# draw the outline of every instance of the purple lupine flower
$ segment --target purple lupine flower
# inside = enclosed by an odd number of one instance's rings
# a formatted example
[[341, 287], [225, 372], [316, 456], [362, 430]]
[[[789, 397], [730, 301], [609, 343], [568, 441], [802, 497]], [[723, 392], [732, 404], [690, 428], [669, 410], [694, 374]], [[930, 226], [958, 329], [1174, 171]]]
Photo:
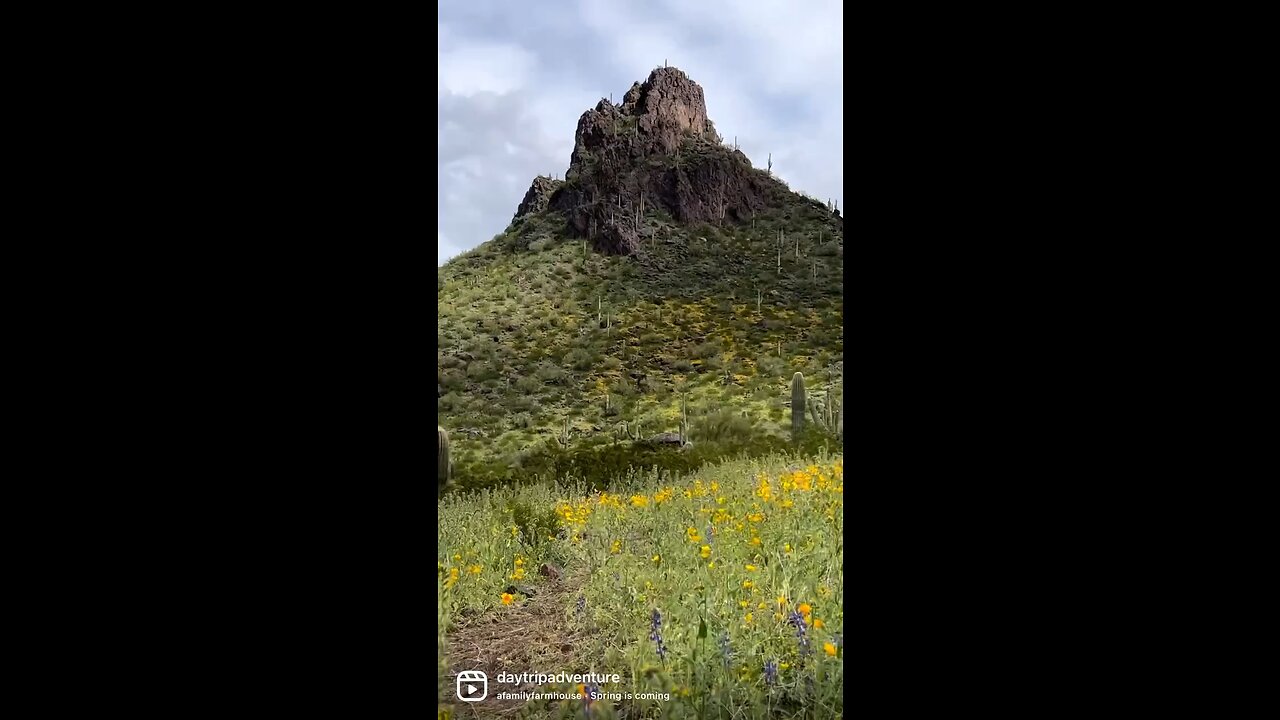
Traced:
[[584, 685], [584, 706], [588, 711], [593, 701], [591, 698], [592, 694], [600, 692], [598, 686], [592, 684]]
[[765, 663], [764, 668], [765, 683], [771, 685], [777, 682], [777, 676], [778, 664], [776, 660], [770, 660]]
[[726, 630], [720, 637], [718, 641], [719, 646], [722, 653], [724, 663], [727, 668], [731, 665], [732, 652], [729, 635]]
[[667, 649], [661, 634], [662, 617], [660, 611], [656, 609], [653, 612], [651, 620], [651, 632], [649, 639], [653, 640], [657, 647], [657, 653], [661, 660], [665, 660]]
[[788, 622], [794, 626], [796, 630], [797, 640], [799, 644], [802, 656], [809, 650], [809, 640], [807, 634], [807, 628], [805, 620], [802, 614], [797, 611], [792, 611], [789, 615]]
[[575, 609], [580, 618], [584, 611], [586, 603], [584, 595], [579, 595], [579, 596], [575, 605]]

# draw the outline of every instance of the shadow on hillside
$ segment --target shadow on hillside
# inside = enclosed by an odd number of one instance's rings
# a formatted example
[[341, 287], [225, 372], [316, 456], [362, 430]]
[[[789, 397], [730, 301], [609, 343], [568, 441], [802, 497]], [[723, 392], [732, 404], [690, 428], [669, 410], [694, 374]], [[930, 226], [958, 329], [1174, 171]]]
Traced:
[[739, 457], [753, 458], [782, 453], [816, 454], [820, 451], [842, 452], [842, 446], [830, 436], [809, 427], [797, 444], [777, 436], [760, 434], [747, 437], [728, 437], [716, 440], [704, 440], [684, 448], [645, 441], [630, 441], [565, 448], [552, 441], [537, 449], [520, 454], [514, 464], [480, 463], [458, 468], [455, 477], [457, 493], [511, 485], [554, 481], [583, 483], [591, 490], [613, 490], [656, 479], [660, 485], [697, 472], [705, 465]]

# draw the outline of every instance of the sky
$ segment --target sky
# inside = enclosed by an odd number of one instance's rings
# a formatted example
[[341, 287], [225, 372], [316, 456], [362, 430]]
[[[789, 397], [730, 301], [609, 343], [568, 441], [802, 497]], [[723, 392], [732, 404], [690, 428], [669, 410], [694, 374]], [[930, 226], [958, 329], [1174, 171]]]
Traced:
[[578, 117], [604, 97], [618, 103], [629, 88], [665, 62], [680, 69], [703, 87], [709, 117], [724, 140], [737, 143], [756, 167], [765, 167], [771, 152], [774, 172], [796, 191], [843, 203], [843, 14], [840, 0], [555, 0], [514, 4], [508, 0], [469, 0], [438, 5], [438, 264], [502, 233], [537, 174], [563, 177], [569, 163]]

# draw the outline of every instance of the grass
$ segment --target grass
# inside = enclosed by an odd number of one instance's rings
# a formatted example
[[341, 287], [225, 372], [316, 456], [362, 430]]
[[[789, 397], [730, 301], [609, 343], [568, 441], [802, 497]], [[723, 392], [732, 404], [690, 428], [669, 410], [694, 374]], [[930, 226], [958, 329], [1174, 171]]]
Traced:
[[[706, 467], [679, 483], [661, 484], [649, 477], [598, 495], [570, 482], [478, 491], [440, 501], [438, 531], [439, 711], [440, 717], [697, 717], [701, 718], [836, 717], [843, 713], [843, 458], [823, 453], [810, 459], [778, 455], [756, 460], [740, 459]], [[570, 684], [516, 687], [495, 682], [500, 673], [617, 673], [620, 681], [591, 688]], [[463, 669], [488, 673], [490, 698], [475, 705], [456, 701], [452, 676]], [[498, 701], [498, 691], [561, 692], [568, 700]], [[595, 690], [604, 696], [589, 704], [581, 695]], [[658, 699], [626, 699], [625, 693], [644, 694]]]
[[641, 252], [631, 257], [605, 257], [565, 234], [564, 219], [552, 210], [521, 218], [497, 237], [438, 269], [438, 416], [452, 437], [456, 480], [462, 488], [487, 485], [493, 468], [517, 466], [519, 455], [562, 434], [567, 420], [574, 444], [612, 441], [624, 422], [649, 434], [677, 430], [681, 400], [695, 417], [727, 411], [747, 415], [785, 434], [783, 419], [791, 374], [803, 371], [812, 393], [834, 387], [843, 376], [843, 229], [822, 204], [776, 185], [769, 210], [742, 224], [682, 226], [660, 212], [648, 211], [641, 234], [647, 239]]

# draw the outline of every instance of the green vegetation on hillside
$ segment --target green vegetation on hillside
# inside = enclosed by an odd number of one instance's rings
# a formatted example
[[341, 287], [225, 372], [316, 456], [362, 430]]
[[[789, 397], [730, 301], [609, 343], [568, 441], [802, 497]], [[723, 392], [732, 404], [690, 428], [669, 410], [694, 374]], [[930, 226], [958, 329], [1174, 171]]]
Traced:
[[777, 182], [769, 209], [744, 222], [682, 226], [660, 211], [647, 209], [640, 230], [642, 251], [627, 257], [601, 255], [582, 239], [568, 237], [564, 216], [550, 210], [522, 217], [489, 242], [441, 267], [438, 273], [438, 417], [451, 436], [455, 483], [462, 488], [475, 488], [529, 475], [524, 466], [554, 450], [573, 451], [679, 429], [683, 403], [695, 447], [759, 441], [760, 448], [789, 437], [789, 383], [794, 372], [803, 372], [812, 394], [836, 393], [843, 374], [843, 234], [841, 222], [822, 203], [791, 192]]

